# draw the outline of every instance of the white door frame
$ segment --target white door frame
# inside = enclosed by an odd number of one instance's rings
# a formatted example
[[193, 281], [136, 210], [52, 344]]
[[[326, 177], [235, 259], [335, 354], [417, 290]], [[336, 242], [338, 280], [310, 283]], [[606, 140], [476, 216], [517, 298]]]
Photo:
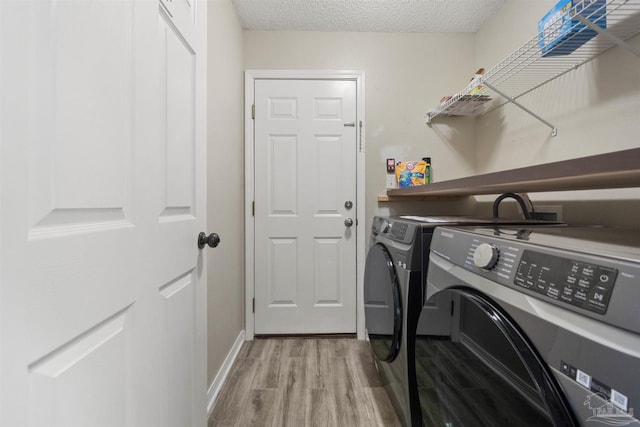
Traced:
[[255, 281], [254, 268], [254, 219], [253, 212], [254, 190], [254, 121], [252, 117], [252, 105], [254, 101], [254, 82], [259, 79], [285, 79], [352, 80], [356, 82], [357, 123], [356, 132], [357, 137], [356, 174], [356, 287], [356, 330], [358, 339], [365, 339], [363, 298], [364, 294], [363, 281], [364, 265], [366, 253], [365, 212], [365, 147], [364, 126], [365, 122], [364, 71], [335, 70], [327, 71], [297, 70], [246, 70], [245, 75], [245, 114], [244, 118], [245, 128], [245, 322], [246, 340], [254, 340], [254, 317], [253, 306]]

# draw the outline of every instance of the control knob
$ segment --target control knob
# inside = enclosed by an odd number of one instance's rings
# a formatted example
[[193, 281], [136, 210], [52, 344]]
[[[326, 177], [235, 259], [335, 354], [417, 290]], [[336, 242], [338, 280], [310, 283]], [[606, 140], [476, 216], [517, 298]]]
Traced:
[[498, 260], [499, 256], [499, 250], [497, 246], [491, 244], [485, 243], [481, 243], [475, 250], [473, 256], [473, 261], [476, 266], [484, 269], [489, 270], [495, 266]]

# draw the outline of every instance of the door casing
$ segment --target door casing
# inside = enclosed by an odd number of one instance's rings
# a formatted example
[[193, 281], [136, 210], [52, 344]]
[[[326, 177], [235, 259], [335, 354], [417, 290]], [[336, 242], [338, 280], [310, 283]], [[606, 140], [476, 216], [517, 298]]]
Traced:
[[246, 70], [245, 75], [245, 113], [244, 117], [245, 129], [245, 336], [246, 340], [254, 340], [254, 318], [253, 305], [255, 280], [254, 271], [254, 236], [255, 232], [253, 212], [254, 190], [254, 121], [252, 117], [252, 106], [254, 102], [254, 82], [259, 79], [272, 79], [293, 80], [297, 79], [338, 80], [352, 80], [356, 82], [357, 123], [356, 184], [356, 287], [356, 329], [358, 339], [365, 340], [363, 292], [363, 280], [366, 251], [365, 214], [365, 139], [364, 130], [365, 120], [364, 71], [338, 70], [325, 71], [289, 70]]

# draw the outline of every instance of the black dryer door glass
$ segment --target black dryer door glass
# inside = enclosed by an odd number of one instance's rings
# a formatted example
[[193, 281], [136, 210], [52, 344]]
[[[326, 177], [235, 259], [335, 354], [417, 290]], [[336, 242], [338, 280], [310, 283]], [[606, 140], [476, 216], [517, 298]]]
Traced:
[[467, 288], [453, 288], [438, 294], [451, 294], [457, 307], [453, 312], [456, 326], [450, 336], [418, 336], [416, 343], [416, 375], [423, 422], [425, 426], [515, 427], [546, 426], [573, 426], [577, 424], [561, 389], [548, 368], [528, 339], [510, 317], [494, 302], [484, 295]]
[[368, 335], [374, 353], [380, 361], [390, 362], [395, 359], [399, 351], [401, 339], [402, 319], [402, 309], [400, 288], [395, 268], [390, 254], [384, 245], [377, 243], [370, 248], [366, 259], [364, 280], [365, 320]]

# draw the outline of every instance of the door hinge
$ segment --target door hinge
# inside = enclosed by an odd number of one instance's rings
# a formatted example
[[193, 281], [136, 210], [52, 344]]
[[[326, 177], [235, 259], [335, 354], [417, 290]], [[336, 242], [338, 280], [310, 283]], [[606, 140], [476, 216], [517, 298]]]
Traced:
[[252, 216], [255, 216], [255, 201], [252, 201]]
[[255, 313], [255, 298], [252, 298], [252, 312]]
[[255, 119], [255, 104], [252, 104], [251, 111], [252, 119]]

